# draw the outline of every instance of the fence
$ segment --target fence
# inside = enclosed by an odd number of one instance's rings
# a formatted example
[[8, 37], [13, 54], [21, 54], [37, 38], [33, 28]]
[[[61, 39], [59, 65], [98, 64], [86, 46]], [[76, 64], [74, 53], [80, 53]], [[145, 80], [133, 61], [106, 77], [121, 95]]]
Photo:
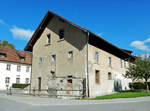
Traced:
[[[57, 97], [57, 98], [62, 97], [79, 97], [77, 98], [85, 97], [86, 91], [86, 80], [82, 78], [76, 77], [69, 76], [65, 77], [51, 77], [47, 82], [47, 86], [44, 86], [42, 83], [39, 88], [38, 85], [36, 88], [32, 86], [30, 90], [30, 88], [28, 85], [28, 87], [24, 89], [20, 89], [12, 88], [7, 89], [7, 94], [11, 95], [12, 94], [31, 94], [35, 96], [38, 95], [38, 96], [42, 96]], [[42, 88], [46, 87], [45, 89], [41, 89], [41, 85], [42, 86]], [[39, 85], [39, 83], [36, 84]]]
[[58, 98], [66, 97], [77, 98], [81, 98], [85, 97], [85, 93], [84, 92], [86, 91], [82, 90], [70, 90], [56, 89], [58, 90], [54, 89], [40, 89], [42, 90], [34, 89], [29, 89], [31, 90], [27, 89], [10, 88], [5, 91], [7, 95], [27, 95], [40, 96], [44, 96]]

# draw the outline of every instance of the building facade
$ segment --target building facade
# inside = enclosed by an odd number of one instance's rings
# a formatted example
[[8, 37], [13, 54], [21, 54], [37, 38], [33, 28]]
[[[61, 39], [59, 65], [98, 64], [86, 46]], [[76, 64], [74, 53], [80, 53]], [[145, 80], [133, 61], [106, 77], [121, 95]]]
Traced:
[[8, 88], [12, 87], [13, 82], [14, 83], [21, 84], [30, 84], [31, 67], [31, 55], [32, 54], [28, 53], [22, 51], [11, 49], [0, 47], [0, 90], [6, 90]]
[[57, 95], [79, 95], [78, 90], [83, 90], [83, 94], [89, 97], [94, 97], [94, 96], [107, 94], [116, 91], [129, 89], [128, 84], [130, 80], [123, 77], [123, 74], [125, 74], [126, 69], [128, 66], [128, 61], [133, 61], [135, 58], [132, 56], [130, 51], [121, 49], [106, 41], [100, 37], [90, 31], [75, 24], [52, 12], [48, 11], [41, 23], [35, 32], [25, 48], [26, 51], [31, 51], [33, 55], [32, 58], [32, 65], [31, 88], [34, 89], [38, 89], [39, 91], [43, 89], [55, 89], [59, 91], [55, 92], [44, 92], [47, 93], [54, 93]]

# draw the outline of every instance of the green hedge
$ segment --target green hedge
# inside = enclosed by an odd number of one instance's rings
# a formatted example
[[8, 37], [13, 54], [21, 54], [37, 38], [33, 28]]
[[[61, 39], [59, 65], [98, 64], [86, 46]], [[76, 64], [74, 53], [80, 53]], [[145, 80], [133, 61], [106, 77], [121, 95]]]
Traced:
[[[142, 89], [146, 89], [146, 84], [141, 82], [137, 82], [133, 83], [129, 83], [129, 87], [132, 88], [136, 89], [134, 90]], [[149, 88], [150, 86], [150, 82], [148, 82]], [[132, 87], [132, 85], [133, 85], [133, 86]]]
[[12, 88], [22, 88], [22, 89], [28, 86], [29, 85], [31, 84], [19, 84], [13, 83], [12, 86]]

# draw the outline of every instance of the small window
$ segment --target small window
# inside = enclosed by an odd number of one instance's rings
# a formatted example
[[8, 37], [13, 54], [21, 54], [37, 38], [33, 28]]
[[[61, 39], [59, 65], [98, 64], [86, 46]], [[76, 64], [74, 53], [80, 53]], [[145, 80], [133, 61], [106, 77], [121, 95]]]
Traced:
[[17, 75], [16, 78], [16, 83], [19, 84], [20, 82], [20, 75]]
[[108, 80], [112, 80], [112, 76], [111, 72], [108, 72]]
[[64, 30], [60, 29], [62, 30], [59, 30], [59, 39], [63, 39], [64, 37]]
[[50, 44], [51, 42], [51, 35], [49, 33], [47, 36], [47, 44]]
[[72, 85], [72, 79], [68, 79], [68, 81], [67, 79], [68, 87], [71, 87]]
[[21, 66], [17, 66], [17, 71], [20, 72], [21, 70]]
[[120, 59], [120, 67], [123, 68], [123, 61], [124, 60]]
[[7, 63], [6, 70], [10, 71], [11, 70], [11, 66], [12, 65], [8, 64]]
[[99, 70], [96, 70], [95, 73], [95, 83], [98, 84], [100, 83], [100, 79]]
[[70, 78], [74, 77], [71, 75], [66, 76], [69, 78]]
[[69, 51], [68, 54], [68, 58], [72, 58], [73, 56], [73, 51]]
[[42, 64], [43, 60], [42, 57], [39, 57], [39, 64]]
[[10, 83], [10, 77], [6, 77], [5, 79], [5, 83]]
[[56, 78], [54, 77], [56, 76], [54, 71], [51, 71], [52, 77], [52, 78]]
[[0, 53], [0, 57], [3, 58], [7, 57], [6, 56], [6, 53]]
[[29, 82], [29, 78], [25, 78], [25, 83], [28, 84]]
[[56, 54], [52, 55], [52, 61], [55, 62], [56, 60], [56, 55], [54, 55]]
[[113, 66], [112, 65], [112, 58], [110, 57], [108, 57], [109, 63], [109, 67]]
[[26, 68], [26, 72], [29, 72], [30, 67], [28, 65]]
[[25, 61], [25, 57], [20, 57], [21, 62], [22, 61]]
[[124, 67], [126, 68], [127, 67], [126, 62], [124, 59]]
[[97, 51], [95, 51], [94, 59], [96, 64], [100, 63], [99, 62], [99, 52]]

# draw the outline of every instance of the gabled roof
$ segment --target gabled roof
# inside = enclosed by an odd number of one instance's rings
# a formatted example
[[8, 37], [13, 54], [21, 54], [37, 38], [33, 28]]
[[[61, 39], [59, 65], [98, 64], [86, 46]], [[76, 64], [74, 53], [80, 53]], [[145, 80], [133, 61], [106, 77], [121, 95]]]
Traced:
[[[0, 61], [5, 61], [18, 63], [27, 64], [31, 64], [32, 59], [32, 55], [33, 54], [29, 53], [22, 51], [17, 50], [8, 48], [0, 47]], [[21, 57], [24, 57], [24, 60], [21, 59]]]
[[[99, 36], [92, 32], [87, 29], [84, 28], [79, 26], [80, 25], [75, 24], [60, 16], [48, 10], [45, 16], [41, 22], [33, 35], [29, 41], [24, 49], [26, 51], [31, 51], [32, 53], [32, 49], [34, 45], [39, 38], [42, 33], [48, 24], [49, 21], [55, 16], [59, 18], [65, 22], [71, 24], [71, 25], [79, 30], [80, 30], [86, 33], [89, 33], [89, 44], [91, 44], [95, 46], [103, 49], [107, 51], [120, 57], [124, 59], [129, 58], [134, 60], [135, 59], [134, 56], [133, 56], [126, 51], [121, 49], [114, 45], [108, 42]], [[115, 50], [112, 50], [113, 49]]]

